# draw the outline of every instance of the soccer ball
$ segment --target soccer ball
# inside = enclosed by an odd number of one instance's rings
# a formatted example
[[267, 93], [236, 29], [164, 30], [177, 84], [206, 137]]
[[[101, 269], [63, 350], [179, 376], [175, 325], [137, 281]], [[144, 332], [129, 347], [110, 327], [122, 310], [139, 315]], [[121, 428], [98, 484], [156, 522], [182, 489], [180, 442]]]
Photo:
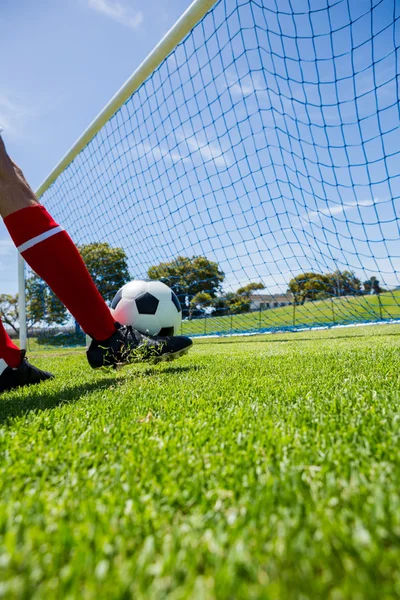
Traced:
[[144, 334], [165, 336], [178, 334], [182, 319], [182, 311], [180, 303], [174, 292], [166, 285], [159, 281], [150, 281], [134, 280], [122, 286], [113, 299], [111, 306], [111, 311], [115, 320], [124, 325], [129, 325]]

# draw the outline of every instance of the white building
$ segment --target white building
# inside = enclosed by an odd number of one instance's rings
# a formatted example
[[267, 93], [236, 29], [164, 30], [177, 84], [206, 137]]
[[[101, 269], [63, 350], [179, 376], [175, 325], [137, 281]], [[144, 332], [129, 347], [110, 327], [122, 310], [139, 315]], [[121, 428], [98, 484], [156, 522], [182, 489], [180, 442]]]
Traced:
[[277, 308], [283, 306], [291, 305], [293, 302], [293, 297], [291, 293], [283, 294], [282, 293], [267, 295], [269, 294], [259, 294], [255, 293], [250, 295], [251, 305], [250, 311], [266, 310], [273, 308]]

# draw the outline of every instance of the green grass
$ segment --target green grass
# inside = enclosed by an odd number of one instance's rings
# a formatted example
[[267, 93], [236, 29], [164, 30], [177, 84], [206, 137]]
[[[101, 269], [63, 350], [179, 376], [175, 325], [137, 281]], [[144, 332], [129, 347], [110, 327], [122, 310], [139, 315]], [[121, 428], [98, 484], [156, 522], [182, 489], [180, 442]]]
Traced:
[[58, 377], [52, 382], [0, 396], [0, 597], [30, 599], [251, 598], [383, 599], [400, 597], [400, 326], [386, 326], [198, 341], [190, 355], [175, 363], [158, 366], [133, 366], [116, 373], [90, 372], [80, 352], [42, 352], [32, 356], [38, 365], [53, 370]]
[[200, 335], [224, 332], [241, 332], [259, 330], [274, 330], [327, 325], [382, 321], [383, 320], [400, 319], [400, 290], [377, 295], [354, 297], [343, 297], [306, 303], [302, 306], [288, 306], [262, 311], [257, 311], [240, 315], [230, 315], [219, 317], [211, 317], [182, 322], [182, 335]]

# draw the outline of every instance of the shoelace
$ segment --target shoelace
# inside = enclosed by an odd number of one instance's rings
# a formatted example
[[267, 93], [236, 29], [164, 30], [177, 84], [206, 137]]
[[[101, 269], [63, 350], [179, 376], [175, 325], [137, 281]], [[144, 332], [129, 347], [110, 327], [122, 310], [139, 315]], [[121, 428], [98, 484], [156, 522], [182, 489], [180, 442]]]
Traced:
[[126, 326], [126, 328], [130, 334], [137, 344], [139, 344], [141, 340], [136, 334], [138, 333], [136, 331], [132, 326], [128, 325], [130, 326]]

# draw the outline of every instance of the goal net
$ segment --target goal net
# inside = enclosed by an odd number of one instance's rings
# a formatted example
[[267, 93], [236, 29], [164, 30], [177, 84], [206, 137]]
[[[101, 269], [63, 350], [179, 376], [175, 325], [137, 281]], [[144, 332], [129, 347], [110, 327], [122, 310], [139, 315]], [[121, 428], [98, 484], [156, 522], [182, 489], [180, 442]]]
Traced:
[[[392, 0], [345, 1], [309, 0], [220, 0], [216, 3], [197, 0], [189, 10], [202, 17], [194, 24], [187, 18], [169, 34], [94, 123], [38, 191], [42, 202], [83, 250], [84, 255], [108, 301], [126, 279], [160, 278], [176, 290], [184, 309], [183, 333], [189, 335], [272, 330], [399, 319], [400, 311], [399, 271], [400, 261], [399, 224], [400, 201], [399, 86], [400, 4]], [[42, 293], [44, 310], [39, 327], [62, 323], [55, 300], [44, 288], [39, 293], [28, 289], [41, 284], [27, 275], [28, 317]], [[173, 38], [180, 42], [170, 48]]]

